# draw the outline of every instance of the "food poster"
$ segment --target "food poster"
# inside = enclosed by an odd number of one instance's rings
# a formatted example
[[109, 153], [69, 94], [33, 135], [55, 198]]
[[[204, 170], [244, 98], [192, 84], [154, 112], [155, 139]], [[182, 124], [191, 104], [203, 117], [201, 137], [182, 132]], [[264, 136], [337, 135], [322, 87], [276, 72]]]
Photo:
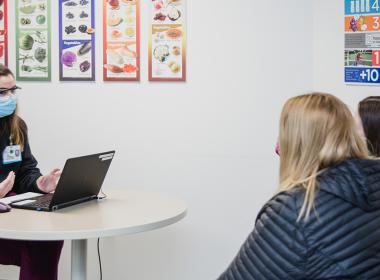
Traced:
[[50, 0], [16, 0], [16, 53], [16, 76], [17, 80], [32, 81], [51, 81], [51, 55], [50, 32]]
[[140, 0], [103, 0], [103, 50], [103, 77], [104, 81], [140, 81]]
[[8, 36], [7, 31], [8, 33], [7, 17], [8, 13], [7, 12], [7, 0], [0, 0], [0, 64], [7, 65], [8, 65]]
[[185, 0], [156, 0], [151, 2], [151, 29], [149, 41], [149, 81], [186, 81], [186, 47], [185, 18], [186, 13], [185, 6]]
[[60, 46], [59, 56], [60, 66], [60, 81], [76, 81], [80, 80], [85, 81], [95, 81], [95, 18], [94, 10], [95, 0], [59, 0], [59, 14]]
[[345, 54], [344, 58], [345, 62], [345, 83], [350, 84], [375, 85], [380, 85], [380, 5], [379, 0], [345, 0]]

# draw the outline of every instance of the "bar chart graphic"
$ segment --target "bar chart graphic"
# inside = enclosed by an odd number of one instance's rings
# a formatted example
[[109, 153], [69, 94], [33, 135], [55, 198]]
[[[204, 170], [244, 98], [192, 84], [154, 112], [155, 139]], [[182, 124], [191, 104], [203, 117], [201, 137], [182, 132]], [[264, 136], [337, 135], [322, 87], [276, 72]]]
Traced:
[[379, 0], [345, 0], [345, 10], [346, 14], [364, 14], [375, 13], [379, 12], [380, 7], [379, 4]]

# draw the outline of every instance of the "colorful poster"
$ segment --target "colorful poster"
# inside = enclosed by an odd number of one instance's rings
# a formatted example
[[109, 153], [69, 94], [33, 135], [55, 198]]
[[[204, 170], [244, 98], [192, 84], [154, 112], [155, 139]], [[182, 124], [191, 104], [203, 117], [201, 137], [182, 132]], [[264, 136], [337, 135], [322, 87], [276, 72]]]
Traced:
[[140, 81], [140, 0], [103, 0], [103, 81]]
[[95, 0], [59, 0], [59, 25], [60, 47], [59, 55], [60, 75], [60, 81], [95, 81]]
[[8, 13], [7, 4], [7, 0], [0, 0], [0, 64], [7, 65], [8, 65], [8, 28], [7, 19]]
[[151, 2], [151, 26], [149, 42], [149, 81], [186, 81], [186, 27], [185, 29], [186, 17], [185, 0], [156, 0]]
[[380, 85], [380, 5], [379, 0], [345, 0], [345, 78], [345, 82], [349, 84], [357, 84]]
[[15, 4], [16, 12], [16, 67], [16, 76], [17, 80], [28, 81], [51, 81], [51, 60], [50, 27], [50, 0], [16, 0]]

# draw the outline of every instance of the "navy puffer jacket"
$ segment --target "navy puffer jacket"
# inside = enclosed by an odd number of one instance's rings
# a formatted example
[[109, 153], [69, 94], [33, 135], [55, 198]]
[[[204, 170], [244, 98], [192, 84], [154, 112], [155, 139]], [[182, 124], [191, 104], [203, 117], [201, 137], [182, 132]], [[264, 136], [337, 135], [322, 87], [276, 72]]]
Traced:
[[299, 187], [291, 191], [278, 194], [267, 203], [258, 215], [255, 228], [243, 245], [233, 262], [219, 279], [224, 280], [285, 280], [290, 279], [301, 280], [342, 280], [352, 279], [359, 280], [380, 279], [380, 161], [370, 160], [351, 159], [343, 162], [327, 170], [318, 177], [318, 191], [315, 203], [315, 210], [307, 221], [296, 222], [303, 200], [304, 191]]

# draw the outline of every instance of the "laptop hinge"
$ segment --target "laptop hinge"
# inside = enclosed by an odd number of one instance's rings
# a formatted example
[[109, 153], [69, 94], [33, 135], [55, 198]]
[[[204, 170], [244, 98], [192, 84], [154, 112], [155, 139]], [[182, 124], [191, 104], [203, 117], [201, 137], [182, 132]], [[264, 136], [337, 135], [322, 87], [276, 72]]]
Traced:
[[68, 202], [55, 205], [51, 207], [51, 210], [54, 211], [70, 206], [81, 203], [92, 200], [97, 199], [97, 195], [92, 195], [94, 196], [86, 197], [82, 198]]

